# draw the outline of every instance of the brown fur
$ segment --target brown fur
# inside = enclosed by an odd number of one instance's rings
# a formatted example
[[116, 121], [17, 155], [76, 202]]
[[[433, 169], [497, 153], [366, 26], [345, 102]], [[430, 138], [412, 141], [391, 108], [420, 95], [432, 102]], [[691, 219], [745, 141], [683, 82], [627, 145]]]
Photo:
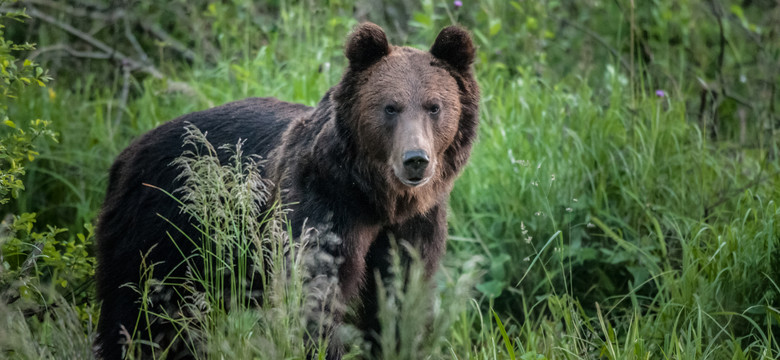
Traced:
[[[357, 303], [363, 307], [360, 326], [370, 333], [377, 331], [374, 301], [376, 286], [371, 275], [374, 270], [385, 271], [389, 235], [409, 242], [417, 248], [425, 262], [429, 277], [434, 273], [445, 248], [446, 234], [446, 203], [455, 179], [467, 160], [476, 135], [479, 91], [470, 68], [475, 51], [467, 32], [455, 27], [444, 28], [429, 52], [389, 45], [380, 28], [372, 24], [364, 24], [357, 28], [348, 41], [345, 52], [350, 62], [340, 84], [324, 97], [312, 118], [303, 118], [293, 124], [284, 135], [283, 144], [272, 157], [274, 180], [281, 187], [283, 203], [301, 203], [293, 208], [293, 225], [302, 223], [294, 214], [304, 214], [308, 226], [325, 220], [310, 217], [316, 213], [325, 211], [333, 229], [344, 241], [334, 254], [345, 260], [339, 269], [342, 301]], [[413, 187], [403, 183], [398, 175], [402, 154], [411, 149], [423, 149], [431, 159], [425, 175], [430, 178], [427, 183]], [[384, 110], [389, 104], [396, 113], [390, 117]], [[301, 179], [320, 179], [317, 185]], [[309, 204], [329, 204], [323, 209]]]
[[[249, 99], [177, 118], [144, 135], [123, 152], [112, 167], [107, 196], [98, 227], [98, 290], [103, 306], [96, 344], [99, 357], [116, 358], [120, 355], [118, 328], [135, 328], [138, 296], [120, 285], [127, 283], [139, 284], [140, 254], [149, 254], [149, 261], [156, 263], [155, 276], [168, 274], [181, 279], [180, 250], [187, 255], [192, 250], [186, 238], [155, 214], [159, 213], [193, 238], [201, 236], [189, 224], [190, 219], [179, 213], [177, 204], [160, 192], [141, 185], [147, 183], [172, 191], [180, 186], [177, 169], [166, 166], [180, 153], [182, 126], [189, 121], [207, 133], [214, 145], [235, 144], [238, 138], [246, 139], [245, 155], [259, 155], [269, 160], [263, 174], [275, 184], [279, 200], [287, 208], [293, 239], [301, 238], [305, 228], [324, 229], [340, 241], [308, 244], [315, 250], [335, 260], [327, 264], [338, 269], [312, 269], [317, 274], [338, 273], [338, 302], [358, 304], [357, 325], [364, 330], [371, 341], [378, 331], [375, 276], [366, 276], [375, 272], [388, 275], [388, 256], [391, 237], [407, 241], [419, 251], [429, 276], [433, 274], [444, 251], [447, 235], [446, 210], [448, 197], [456, 178], [468, 159], [477, 132], [479, 89], [471, 70], [475, 49], [467, 32], [455, 26], [443, 29], [428, 52], [389, 44], [381, 28], [369, 23], [358, 26], [347, 41], [345, 54], [350, 63], [339, 83], [327, 92], [315, 109], [271, 99]], [[164, 324], [139, 324], [139, 330], [157, 333], [167, 331]], [[325, 306], [335, 321], [333, 328], [342, 320], [342, 306]], [[339, 346], [331, 346], [330, 358], [340, 357]], [[231, 154], [221, 151], [220, 157], [226, 159]], [[179, 247], [174, 248], [168, 234]]]

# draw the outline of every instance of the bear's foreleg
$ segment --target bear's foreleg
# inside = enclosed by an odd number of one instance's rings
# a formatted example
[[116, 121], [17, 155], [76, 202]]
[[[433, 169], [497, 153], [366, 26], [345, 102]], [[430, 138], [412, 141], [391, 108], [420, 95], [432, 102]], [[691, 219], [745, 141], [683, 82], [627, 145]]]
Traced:
[[445, 250], [447, 234], [446, 214], [445, 205], [437, 205], [428, 212], [412, 218], [400, 225], [388, 227], [379, 233], [366, 256], [366, 274], [364, 286], [361, 287], [359, 306], [356, 313], [357, 317], [355, 324], [364, 332], [364, 340], [371, 345], [373, 355], [381, 359], [382, 352], [380, 341], [382, 326], [378, 317], [379, 309], [378, 299], [380, 288], [377, 282], [381, 281], [386, 290], [393, 280], [391, 250], [397, 249], [405, 284], [408, 279], [408, 272], [412, 259], [404, 244], [410, 246], [418, 255], [425, 269], [426, 280], [430, 280], [437, 270], [439, 261]]

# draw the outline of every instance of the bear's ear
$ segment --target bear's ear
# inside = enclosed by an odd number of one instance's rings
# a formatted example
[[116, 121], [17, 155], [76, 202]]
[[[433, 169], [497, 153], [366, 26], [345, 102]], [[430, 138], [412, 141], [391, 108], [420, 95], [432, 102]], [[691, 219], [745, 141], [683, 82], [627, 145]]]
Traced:
[[345, 53], [350, 65], [353, 69], [360, 70], [364, 69], [373, 64], [390, 53], [390, 47], [385, 34], [381, 27], [372, 23], [367, 22], [358, 26], [350, 35], [346, 44]]
[[435, 57], [449, 64], [459, 71], [466, 71], [473, 62], [475, 54], [475, 49], [470, 36], [466, 30], [456, 26], [450, 26], [445, 28], [440, 32], [430, 50], [430, 53]]

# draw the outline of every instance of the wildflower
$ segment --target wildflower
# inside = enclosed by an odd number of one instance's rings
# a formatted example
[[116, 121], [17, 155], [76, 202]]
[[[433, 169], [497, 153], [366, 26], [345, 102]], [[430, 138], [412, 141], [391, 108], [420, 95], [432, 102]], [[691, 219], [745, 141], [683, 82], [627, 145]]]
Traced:
[[567, 212], [571, 212], [574, 210], [570, 207], [567, 207], [566, 210]]
[[458, 0], [455, 0], [454, 3], [453, 3], [456, 8], [460, 8], [463, 4], [462, 1]]
[[530, 261], [530, 257], [526, 257], [522, 260], [526, 262]]
[[530, 244], [531, 240], [532, 242], [532, 238], [533, 237], [529, 236], [524, 239], [527, 244]]
[[661, 97], [661, 98], [666, 96], [666, 92], [663, 90], [659, 89], [655, 91], [656, 96]]
[[587, 225], [587, 228], [595, 228], [595, 225], [594, 224], [589, 222]]
[[551, 177], [551, 181], [555, 181], [555, 174], [552, 174]]
[[574, 201], [572, 202], [578, 202], [578, 199], [576, 198], [571, 199]]

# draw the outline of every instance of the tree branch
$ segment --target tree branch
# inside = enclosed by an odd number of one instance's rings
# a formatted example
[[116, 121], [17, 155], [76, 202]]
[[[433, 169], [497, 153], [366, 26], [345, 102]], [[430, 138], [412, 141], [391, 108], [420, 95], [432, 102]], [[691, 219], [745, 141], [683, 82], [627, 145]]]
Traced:
[[126, 14], [123, 8], [117, 8], [110, 12], [106, 13], [99, 11], [90, 11], [83, 8], [79, 8], [66, 5], [47, 0], [24, 0], [20, 2], [28, 5], [30, 4], [39, 5], [60, 11], [71, 16], [80, 17], [88, 17], [95, 20], [99, 20], [111, 22], [124, 17]]
[[137, 69], [151, 75], [156, 78], [162, 79], [164, 75], [152, 65], [145, 64], [139, 61], [129, 57], [88, 34], [79, 30], [68, 24], [60, 21], [40, 11], [33, 7], [29, 7], [26, 12], [32, 17], [37, 18], [57, 27], [101, 50], [105, 53], [110, 54], [112, 59], [119, 61], [120, 63], [129, 65], [133, 70]]
[[127, 105], [127, 101], [129, 93], [130, 75], [130, 69], [123, 66], [123, 83], [120, 95], [119, 102], [118, 110], [115, 122], [115, 127], [118, 127], [122, 120], [124, 112], [126, 111]]
[[181, 42], [174, 38], [166, 32], [156, 24], [152, 24], [145, 22], [140, 22], [140, 24], [144, 29], [152, 34], [157, 37], [171, 47], [182, 54], [187, 60], [191, 61], [195, 61], [197, 57], [196, 54]]
[[31, 61], [42, 54], [48, 52], [62, 51], [66, 52], [70, 55], [75, 57], [95, 59], [111, 59], [112, 55], [107, 53], [83, 51], [77, 50], [66, 44], [57, 44], [53, 45], [39, 48], [30, 53], [28, 57]]
[[145, 51], [143, 49], [135, 36], [132, 32], [127, 17], [122, 19], [123, 24], [125, 37], [126, 37], [140, 57], [142, 62], [146, 63], [149, 58]]

